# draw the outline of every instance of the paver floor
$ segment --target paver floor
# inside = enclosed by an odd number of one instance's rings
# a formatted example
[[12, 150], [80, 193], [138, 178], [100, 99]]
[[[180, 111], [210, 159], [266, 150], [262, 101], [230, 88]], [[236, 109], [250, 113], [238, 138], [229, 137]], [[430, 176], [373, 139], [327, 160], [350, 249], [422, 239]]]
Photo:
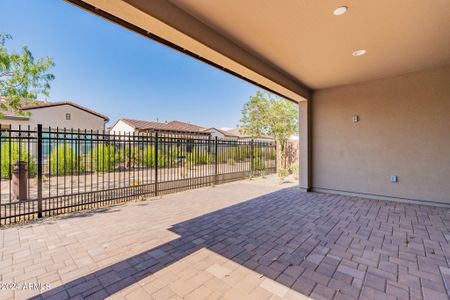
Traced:
[[[8, 298], [101, 299], [108, 297], [122, 299], [302, 299], [309, 297], [316, 299], [447, 299], [450, 292], [450, 209], [315, 193], [304, 193], [294, 187], [278, 184], [275, 177], [238, 182], [166, 196], [160, 199], [131, 203], [95, 212], [67, 216], [0, 230], [1, 261], [0, 266], [0, 299]], [[30, 283], [40, 283], [43, 290], [38, 290]]]

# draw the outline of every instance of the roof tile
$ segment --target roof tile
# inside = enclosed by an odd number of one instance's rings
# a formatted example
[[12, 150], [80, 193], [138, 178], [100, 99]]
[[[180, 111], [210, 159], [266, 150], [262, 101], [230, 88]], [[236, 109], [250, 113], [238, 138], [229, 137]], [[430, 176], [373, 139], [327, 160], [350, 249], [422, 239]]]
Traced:
[[168, 131], [184, 132], [197, 133], [207, 133], [204, 131], [204, 127], [193, 124], [175, 120], [167, 122], [160, 122], [140, 120], [130, 119], [119, 119], [131, 126], [137, 129], [142, 130]]

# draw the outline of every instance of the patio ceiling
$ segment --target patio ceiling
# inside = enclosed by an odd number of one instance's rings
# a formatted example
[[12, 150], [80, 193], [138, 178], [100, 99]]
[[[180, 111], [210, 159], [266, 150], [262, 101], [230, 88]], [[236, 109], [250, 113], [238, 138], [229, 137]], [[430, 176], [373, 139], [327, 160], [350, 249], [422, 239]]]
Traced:
[[[313, 90], [349, 84], [403, 74], [436, 66], [450, 64], [450, 0], [423, 1], [419, 0], [409, 1], [405, 0], [397, 1], [382, 0], [378, 1], [311, 1], [285, 0], [281, 6], [279, 1], [263, 0], [232, 1], [222, 0], [181, 0], [159, 1], [131, 0], [68, 0], [76, 4], [136, 31], [140, 29], [149, 36], [178, 49], [296, 101], [309, 98]], [[332, 12], [343, 4], [349, 9], [344, 15], [336, 16]], [[367, 49], [367, 55], [353, 58], [352, 52], [358, 49]]]
[[[407, 0], [393, 1], [389, 0], [369, 1], [354, 0], [342, 1], [329, 0], [313, 1], [286, 0], [281, 2], [270, 0], [250, 0], [236, 2], [224, 0], [215, 1], [203, 0], [170, 0], [176, 5], [262, 60], [275, 65], [312, 89], [320, 89], [402, 74], [450, 62], [450, 1], [446, 0], [423, 1], [419, 0]], [[344, 15], [334, 16], [333, 11], [344, 4], [348, 9]], [[358, 49], [367, 49], [367, 55], [360, 57], [353, 57], [352, 52]]]

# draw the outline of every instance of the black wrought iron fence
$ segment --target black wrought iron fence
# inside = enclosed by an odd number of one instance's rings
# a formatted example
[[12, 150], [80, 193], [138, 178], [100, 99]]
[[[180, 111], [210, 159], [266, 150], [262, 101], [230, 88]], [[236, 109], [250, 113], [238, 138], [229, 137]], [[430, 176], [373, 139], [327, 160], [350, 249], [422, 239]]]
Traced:
[[0, 130], [0, 184], [0, 225], [29, 220], [42, 217], [115, 204], [145, 196], [155, 196], [247, 178], [276, 172], [276, 153], [275, 144], [253, 140], [225, 140], [203, 136], [181, 134], [175, 135], [153, 133], [145, 134], [112, 134], [84, 130], [44, 129], [39, 125], [37, 129], [24, 128]]

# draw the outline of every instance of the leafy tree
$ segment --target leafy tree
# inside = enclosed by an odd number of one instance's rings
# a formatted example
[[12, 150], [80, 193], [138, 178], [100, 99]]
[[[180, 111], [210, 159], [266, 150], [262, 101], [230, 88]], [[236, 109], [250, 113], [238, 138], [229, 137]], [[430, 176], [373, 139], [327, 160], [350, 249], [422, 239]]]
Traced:
[[[55, 78], [53, 74], [48, 73], [48, 69], [54, 66], [52, 59], [48, 57], [35, 59], [27, 46], [22, 46], [20, 53], [8, 50], [5, 45], [7, 40], [13, 39], [10, 35], [4, 33], [0, 33], [0, 98], [4, 99], [0, 103], [0, 110], [12, 111], [21, 114], [26, 114], [19, 110], [22, 104], [20, 99], [36, 99], [39, 94], [49, 96], [50, 82]], [[4, 117], [0, 112], [0, 118]]]
[[274, 138], [280, 147], [281, 161], [286, 169], [285, 151], [289, 138], [294, 134], [298, 132], [298, 106], [287, 100], [267, 92], [258, 91], [255, 96], [250, 97], [250, 99], [244, 106], [242, 110], [241, 126], [240, 127], [244, 133], [253, 137], [257, 137], [266, 135]]

